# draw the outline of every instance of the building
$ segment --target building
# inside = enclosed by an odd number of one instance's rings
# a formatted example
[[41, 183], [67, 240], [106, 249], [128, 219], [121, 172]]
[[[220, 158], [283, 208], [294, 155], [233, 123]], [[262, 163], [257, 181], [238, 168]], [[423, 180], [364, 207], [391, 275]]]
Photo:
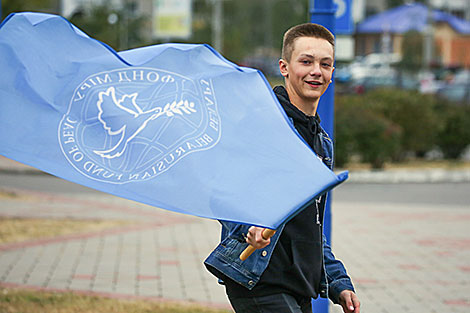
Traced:
[[470, 51], [470, 22], [443, 11], [429, 9], [425, 5], [418, 3], [413, 3], [404, 5], [391, 9], [370, 17], [358, 24], [356, 29], [355, 44], [355, 55], [366, 55], [372, 53], [396, 53], [401, 55], [403, 51], [403, 40], [406, 33], [413, 31], [422, 34], [423, 38], [430, 37], [431, 45], [426, 49], [432, 49], [432, 43], [435, 42], [435, 49], [428, 52], [432, 52], [431, 61], [437, 61], [445, 66], [461, 66], [470, 67], [470, 54], [465, 52]]

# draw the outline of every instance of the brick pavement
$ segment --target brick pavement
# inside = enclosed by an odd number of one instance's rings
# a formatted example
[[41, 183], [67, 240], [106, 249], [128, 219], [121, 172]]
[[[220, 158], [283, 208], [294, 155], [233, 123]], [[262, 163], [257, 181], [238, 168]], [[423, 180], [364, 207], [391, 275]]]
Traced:
[[218, 222], [160, 210], [106, 194], [57, 195], [23, 190], [3, 188], [3, 192], [16, 193], [16, 197], [2, 198], [0, 202], [0, 216], [12, 217], [99, 219], [123, 219], [135, 222], [129, 226], [64, 236], [41, 240], [32, 240], [20, 243], [0, 245], [0, 285], [7, 286], [88, 292], [119, 297], [132, 297], [168, 301], [198, 302], [204, 305], [229, 308], [222, 288], [211, 288], [217, 285], [216, 280], [203, 268], [202, 261], [216, 244], [219, 237]]
[[[360, 203], [350, 204], [335, 202], [334, 207], [332, 233], [335, 254], [346, 264], [353, 279], [362, 303], [363, 312], [407, 312], [418, 313], [422, 312], [457, 313], [470, 312], [470, 206], [448, 206], [444, 209], [436, 205], [428, 205], [385, 203]], [[333, 313], [342, 312], [334, 308]]]
[[[63, 290], [121, 298], [139, 298], [160, 301], [174, 301], [195, 302], [209, 306], [227, 308], [228, 304], [223, 289], [205, 269], [202, 262], [219, 239], [219, 226], [217, 222], [164, 211], [101, 193], [54, 194], [2, 188], [2, 192], [13, 192], [19, 196], [0, 198], [0, 216], [37, 217], [42, 218], [119, 219], [132, 220], [135, 224], [102, 231], [63, 236], [46, 240], [33, 240], [16, 244], [0, 245], [0, 285], [59, 291]], [[336, 196], [333, 203], [333, 249], [338, 258], [343, 260], [354, 281], [362, 303], [362, 312], [438, 312], [461, 313], [470, 311], [470, 205], [440, 207], [436, 205], [382, 203], [346, 203]], [[330, 312], [341, 313], [339, 306], [333, 306]]]

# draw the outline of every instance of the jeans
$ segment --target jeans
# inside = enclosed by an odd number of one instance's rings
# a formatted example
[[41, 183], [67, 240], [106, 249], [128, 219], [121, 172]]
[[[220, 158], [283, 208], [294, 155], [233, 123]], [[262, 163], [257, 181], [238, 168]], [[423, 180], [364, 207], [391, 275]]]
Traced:
[[312, 306], [310, 298], [297, 299], [289, 294], [283, 293], [258, 297], [229, 299], [233, 308], [236, 313], [312, 313]]

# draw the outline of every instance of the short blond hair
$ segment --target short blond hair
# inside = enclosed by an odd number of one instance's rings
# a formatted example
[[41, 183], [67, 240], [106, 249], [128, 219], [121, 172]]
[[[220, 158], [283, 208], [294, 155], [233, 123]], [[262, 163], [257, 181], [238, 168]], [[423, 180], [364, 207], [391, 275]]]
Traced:
[[292, 27], [285, 32], [283, 39], [282, 53], [282, 57], [285, 61], [290, 62], [290, 61], [294, 47], [295, 40], [300, 37], [311, 37], [324, 39], [328, 41], [332, 46], [334, 52], [335, 44], [335, 40], [334, 36], [328, 29], [321, 25], [313, 23], [305, 23]]

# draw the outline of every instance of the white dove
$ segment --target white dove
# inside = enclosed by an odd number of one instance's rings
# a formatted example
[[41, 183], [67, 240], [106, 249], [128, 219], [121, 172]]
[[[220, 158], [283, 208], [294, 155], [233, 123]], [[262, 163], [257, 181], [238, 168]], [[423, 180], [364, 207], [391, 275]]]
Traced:
[[125, 94], [119, 99], [116, 98], [116, 92], [114, 87], [109, 87], [105, 92], [99, 92], [98, 97], [97, 106], [99, 111], [98, 118], [109, 135], [114, 136], [120, 136], [116, 145], [109, 149], [101, 151], [95, 149], [95, 153], [105, 158], [112, 159], [121, 156], [124, 152], [129, 142], [139, 134], [147, 125], [150, 121], [155, 119], [162, 115], [172, 116], [176, 113], [179, 114], [195, 112], [194, 103], [182, 100], [178, 102], [169, 103], [163, 108], [157, 107], [147, 111], [143, 111], [135, 101], [139, 93]]

